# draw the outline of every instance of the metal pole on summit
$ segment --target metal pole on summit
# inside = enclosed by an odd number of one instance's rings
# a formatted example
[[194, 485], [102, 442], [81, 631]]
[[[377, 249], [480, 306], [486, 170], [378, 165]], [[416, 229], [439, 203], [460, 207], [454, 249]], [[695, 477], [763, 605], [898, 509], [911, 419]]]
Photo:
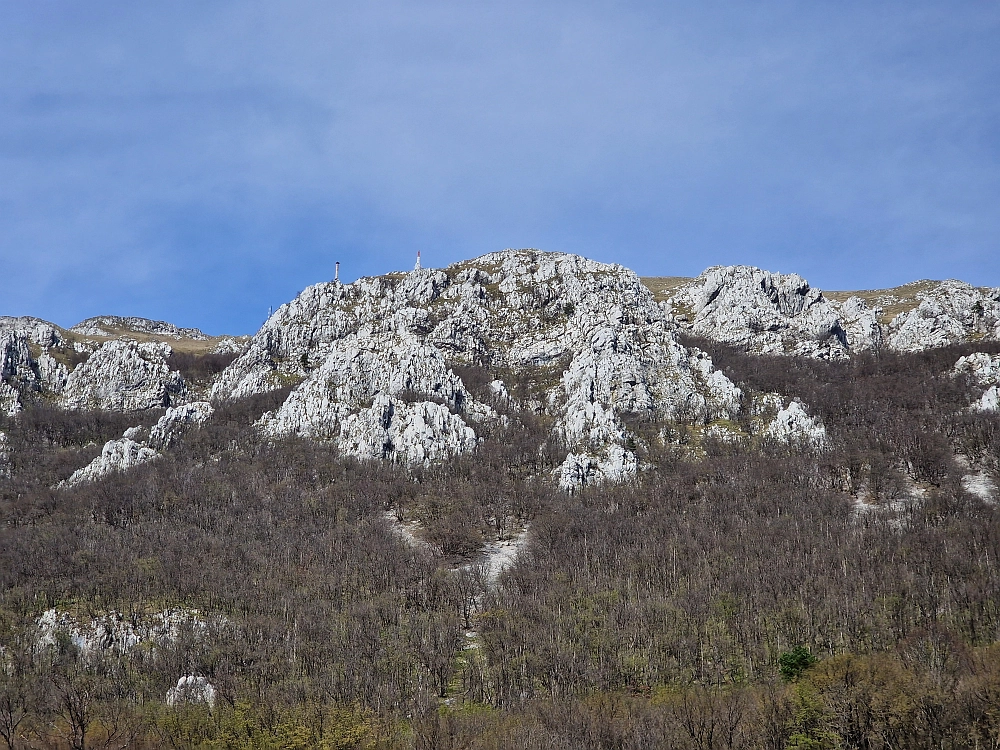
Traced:
[[340, 264], [338, 260], [336, 263], [335, 261], [335, 277], [334, 281], [339, 283], [339, 266]]

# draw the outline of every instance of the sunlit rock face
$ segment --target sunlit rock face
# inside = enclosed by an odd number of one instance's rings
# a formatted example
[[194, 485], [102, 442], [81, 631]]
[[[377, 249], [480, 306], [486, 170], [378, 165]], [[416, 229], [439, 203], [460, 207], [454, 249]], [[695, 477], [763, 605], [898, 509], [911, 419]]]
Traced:
[[714, 341], [735, 345], [755, 354], [782, 354], [834, 359], [859, 352], [886, 348], [899, 351], [917, 351], [968, 341], [1000, 339], [1000, 289], [980, 288], [958, 281], [923, 281], [884, 291], [825, 294], [796, 274], [779, 274], [748, 266], [712, 267], [696, 278], [678, 283], [663, 294], [665, 306], [679, 327]]
[[165, 697], [166, 706], [177, 706], [187, 704], [207, 704], [210, 709], [214, 708], [217, 694], [215, 686], [204, 676], [184, 675], [179, 678], [176, 686], [169, 689]]
[[1000, 289], [976, 288], [962, 281], [948, 280], [931, 286], [915, 294], [919, 302], [915, 309], [899, 314], [891, 322], [886, 336], [888, 347], [901, 351], [917, 351], [979, 339], [1000, 340]]
[[72, 332], [84, 336], [109, 337], [116, 337], [129, 333], [135, 333], [146, 334], [175, 339], [207, 340], [209, 337], [197, 328], [181, 328], [164, 321], [159, 321], [138, 317], [98, 316], [80, 322], [68, 330]]
[[828, 442], [826, 430], [820, 420], [808, 413], [804, 405], [793, 399], [788, 406], [778, 411], [775, 417], [764, 431], [765, 435], [782, 443], [803, 445], [813, 448], [824, 448]]
[[192, 342], [202, 342], [203, 351], [217, 341], [216, 349], [223, 353], [245, 346], [246, 337], [213, 340], [197, 329], [181, 328], [165, 322], [133, 317], [104, 316], [90, 319], [66, 330], [46, 321], [29, 317], [0, 317], [0, 412], [11, 416], [32, 403], [46, 403], [68, 409], [103, 409], [129, 412], [175, 405], [189, 399], [187, 387], [179, 373], [168, 366], [167, 361], [172, 352], [169, 345], [148, 340], [164, 338], [190, 346]]
[[62, 485], [67, 486], [72, 486], [83, 483], [95, 481], [109, 474], [124, 472], [134, 467], [154, 459], [159, 455], [156, 451], [130, 438], [125, 437], [108, 441], [103, 447], [101, 455], [96, 458], [88, 465], [76, 471]]
[[188, 431], [206, 422], [214, 412], [213, 407], [207, 402], [195, 402], [169, 408], [148, 432], [143, 427], [133, 427], [126, 430], [122, 438], [108, 441], [103, 447], [101, 455], [63, 481], [59, 486], [70, 487], [83, 483], [96, 481], [107, 475], [126, 472], [130, 469], [153, 460], [160, 456], [162, 451], [170, 448]]
[[712, 267], [697, 278], [675, 289], [667, 305], [679, 325], [695, 334], [709, 339], [739, 346], [757, 354], [790, 354], [826, 358], [842, 358], [852, 352], [881, 346], [881, 332], [874, 312], [861, 298], [853, 298], [842, 306], [825, 298], [822, 293], [796, 274], [779, 274], [747, 266]]
[[[634, 413], [653, 419], [701, 421], [732, 416], [740, 410], [741, 393], [702, 353], [679, 345], [669, 318], [634, 273], [620, 266], [602, 264], [573, 255], [523, 250], [495, 253], [437, 270], [430, 269], [363, 279], [348, 285], [332, 282], [312, 286], [277, 311], [252, 340], [246, 352], [224, 371], [213, 388], [213, 398], [238, 398], [298, 382], [285, 404], [260, 422], [268, 434], [297, 434], [331, 440], [347, 453], [414, 463], [469, 452], [476, 446], [475, 424], [497, 417], [491, 406], [475, 399], [452, 367], [458, 364], [485, 364], [519, 373], [531, 373], [537, 386], [518, 406], [554, 417], [554, 436], [567, 450], [567, 463], [558, 472], [560, 483], [567, 487], [634, 476], [637, 465], [621, 415]], [[506, 385], [498, 380], [491, 387], [495, 399], [511, 401]]]
[[36, 620], [37, 642], [40, 647], [54, 647], [66, 642], [74, 648], [78, 656], [83, 659], [105, 652], [127, 654], [138, 647], [152, 649], [177, 641], [187, 631], [196, 635], [205, 632], [208, 627], [222, 618], [216, 617], [211, 622], [198, 611], [188, 608], [171, 608], [145, 616], [127, 616], [114, 610], [91, 618], [81, 617], [52, 608], [42, 613]]
[[10, 448], [8, 438], [4, 432], [0, 431], [0, 477], [6, 477], [10, 475]]
[[94, 351], [87, 361], [77, 367], [69, 374], [59, 395], [58, 402], [62, 407], [70, 409], [100, 409], [128, 412], [168, 406], [185, 401], [186, 386], [179, 372], [171, 370], [166, 361], [172, 351], [168, 345], [160, 343], [141, 343], [123, 340], [107, 342]]
[[952, 371], [956, 377], [968, 377], [978, 386], [983, 389], [981, 397], [973, 403], [970, 408], [974, 410], [985, 411], [1000, 411], [1000, 355], [991, 355], [980, 352], [959, 358]]

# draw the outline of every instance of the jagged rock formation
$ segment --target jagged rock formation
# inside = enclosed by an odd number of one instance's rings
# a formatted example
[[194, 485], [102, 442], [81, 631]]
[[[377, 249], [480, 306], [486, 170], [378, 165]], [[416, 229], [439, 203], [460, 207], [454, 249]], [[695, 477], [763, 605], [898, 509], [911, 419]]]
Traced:
[[700, 336], [740, 346], [759, 354], [790, 354], [829, 358], [842, 357], [853, 351], [876, 347], [881, 343], [875, 311], [869, 309], [862, 299], [851, 298], [843, 315], [840, 307], [825, 298], [820, 290], [813, 288], [797, 274], [778, 274], [747, 266], [712, 267], [697, 278], [675, 288], [666, 305], [678, 324]]
[[805, 445], [815, 448], [823, 448], [827, 443], [827, 436], [826, 429], [818, 419], [808, 414], [804, 406], [798, 400], [792, 400], [788, 406], [778, 411], [774, 419], [764, 430], [765, 435], [783, 443]]
[[145, 617], [127, 617], [115, 611], [87, 620], [82, 620], [66, 612], [50, 609], [41, 614], [36, 622], [38, 631], [37, 642], [41, 647], [52, 647], [58, 645], [60, 637], [68, 638], [84, 659], [90, 654], [109, 651], [125, 654], [141, 644], [148, 644], [153, 647], [178, 640], [185, 629], [202, 632], [209, 626], [209, 622], [196, 610], [191, 609], [171, 608]]
[[101, 455], [96, 458], [88, 465], [74, 472], [68, 479], [60, 484], [64, 486], [73, 486], [81, 483], [95, 481], [108, 474], [122, 472], [154, 459], [159, 455], [156, 451], [128, 437], [108, 441], [104, 446]]
[[971, 409], [986, 411], [1000, 411], [1000, 355], [991, 356], [985, 353], [980, 352], [959, 358], [953, 369], [954, 375], [959, 376], [965, 375], [969, 377], [979, 386], [985, 388], [981, 397], [971, 405]]
[[181, 403], [191, 396], [179, 373], [162, 368], [172, 350], [167, 341], [189, 354], [234, 353], [244, 349], [250, 337], [210, 337], [195, 328], [180, 328], [169, 323], [133, 317], [102, 316], [85, 320], [67, 331], [42, 319], [27, 317], [0, 317], [0, 413], [10, 415], [19, 411], [28, 403], [41, 400], [71, 409], [97, 408], [130, 411]]
[[119, 337], [122, 333], [129, 332], [145, 334], [176, 339], [185, 338], [202, 341], [210, 338], [197, 328], [181, 328], [167, 322], [137, 317], [99, 316], [84, 320], [70, 328], [71, 332], [86, 336], [109, 337]]
[[[271, 434], [295, 433], [319, 439], [336, 439], [344, 453], [362, 458], [389, 458], [395, 455], [409, 463], [425, 462], [471, 451], [476, 445], [475, 433], [453, 409], [482, 418], [495, 416], [491, 407], [475, 403], [458, 377], [449, 369], [441, 352], [433, 346], [391, 334], [360, 340], [354, 333], [336, 342], [323, 364], [300, 388], [296, 389], [277, 412], [266, 415], [262, 421], [264, 431]], [[424, 400], [408, 404], [398, 397], [405, 394]]]
[[[625, 268], [597, 263], [577, 256], [533, 251], [504, 251], [437, 270], [424, 269], [361, 280], [349, 285], [332, 282], [312, 286], [274, 314], [251, 342], [246, 352], [221, 374], [212, 391], [214, 398], [238, 398], [300, 381], [284, 406], [261, 422], [269, 434], [296, 433], [335, 440], [348, 452], [414, 461], [472, 450], [475, 444], [470, 422], [492, 418], [492, 408], [473, 399], [450, 365], [484, 363], [532, 375], [543, 383], [521, 405], [556, 417], [555, 435], [571, 454], [558, 475], [566, 486], [635, 475], [636, 457], [625, 447], [628, 433], [619, 416], [636, 412], [653, 418], [703, 421], [735, 415], [739, 411], [741, 394], [703, 353], [687, 350], [677, 342], [667, 318], [635, 274]], [[509, 396], [506, 385], [497, 381], [493, 393]]]
[[61, 345], [63, 339], [59, 329], [51, 323], [38, 318], [27, 316], [16, 317], [0, 316], [0, 335], [11, 333], [29, 342], [45, 348]]
[[244, 351], [251, 337], [249, 336], [241, 336], [237, 337], [222, 337], [211, 351], [215, 354], [239, 354]]
[[901, 351], [914, 351], [985, 338], [1000, 339], [1000, 289], [978, 288], [959, 281], [919, 282], [883, 292], [823, 293], [795, 274], [778, 274], [747, 266], [712, 267], [695, 279], [674, 280], [664, 287], [655, 279], [648, 280], [654, 288], [660, 288], [660, 297], [679, 327], [710, 339], [739, 346], [753, 353], [801, 355], [824, 358], [840, 358], [856, 352], [885, 347]]
[[22, 409], [21, 391], [36, 391], [41, 389], [41, 379], [29, 345], [29, 333], [12, 327], [6, 330], [0, 330], [0, 383], [0, 407], [6, 415], [13, 415]]
[[918, 351], [981, 338], [1000, 340], [1000, 289], [988, 289], [976, 288], [962, 281], [948, 280], [917, 292], [915, 296], [919, 303], [915, 309], [898, 314], [890, 323], [886, 341], [891, 348], [901, 351]]
[[179, 438], [190, 429], [206, 422], [214, 412], [213, 408], [208, 402], [200, 401], [169, 408], [151, 429], [147, 445], [156, 450], [166, 450], [173, 446]]
[[179, 372], [171, 370], [166, 362], [171, 352], [169, 345], [158, 343], [139, 343], [132, 341], [109, 341], [96, 350], [89, 358], [70, 373], [57, 401], [65, 409], [101, 409], [127, 412], [166, 407], [183, 401], [186, 395], [186, 386]]
[[210, 709], [214, 709], [216, 698], [216, 690], [214, 686], [207, 678], [202, 676], [187, 675], [179, 678], [176, 686], [169, 689], [166, 695], [166, 706], [203, 703], [208, 705]]
[[89, 464], [73, 473], [61, 486], [69, 486], [97, 480], [111, 473], [120, 473], [157, 458], [162, 450], [168, 449], [188, 430], [207, 421], [214, 411], [208, 402], [196, 402], [170, 408], [166, 412], [149, 431], [148, 437], [144, 437], [144, 428], [134, 427], [126, 430], [122, 438], [109, 441], [105, 444], [100, 455]]
[[0, 430], [0, 477], [10, 476], [10, 453], [9, 442], [5, 433]]

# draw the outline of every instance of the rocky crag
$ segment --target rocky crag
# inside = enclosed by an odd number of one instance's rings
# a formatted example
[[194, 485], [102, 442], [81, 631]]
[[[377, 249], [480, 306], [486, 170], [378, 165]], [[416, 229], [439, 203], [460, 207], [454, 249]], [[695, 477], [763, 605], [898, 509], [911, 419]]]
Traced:
[[70, 328], [71, 332], [87, 337], [103, 337], [116, 338], [125, 333], [137, 333], [169, 338], [177, 340], [184, 339], [190, 339], [196, 341], [206, 341], [211, 338], [196, 328], [180, 328], [170, 323], [163, 321], [157, 321], [136, 317], [99, 316], [84, 320]]
[[[743, 394], [701, 352], [680, 345], [669, 318], [634, 273], [620, 266], [602, 264], [572, 255], [525, 250], [495, 253], [437, 270], [423, 269], [360, 280], [351, 284], [331, 282], [314, 285], [277, 311], [252, 340], [246, 352], [223, 372], [213, 388], [213, 399], [240, 398], [291, 384], [296, 385], [283, 406], [261, 419], [261, 430], [273, 435], [296, 434], [333, 441], [347, 454], [416, 463], [472, 451], [477, 443], [476, 425], [500, 418], [500, 401], [553, 418], [553, 436], [567, 451], [557, 477], [565, 488], [603, 480], [622, 480], [636, 474], [637, 461], [623, 417], [635, 414], [654, 421], [683, 421], [701, 425], [737, 415]], [[536, 387], [514, 399], [510, 382], [494, 381], [489, 396], [474, 396], [453, 368], [459, 365], [485, 365], [516, 378], [528, 376]]]
[[741, 347], [752, 353], [798, 355], [825, 358], [843, 358], [855, 352], [884, 348], [899, 351], [916, 351], [971, 341], [1000, 339], [1000, 289], [974, 287], [961, 281], [919, 282], [889, 290], [865, 292], [822, 292], [796, 274], [778, 274], [747, 266], [710, 267], [697, 278], [656, 278], [644, 279], [677, 327], [699, 336]]
[[[334, 443], [345, 455], [417, 465], [475, 451], [484, 426], [505, 423], [526, 410], [551, 422], [551, 441], [566, 451], [555, 477], [564, 488], [631, 478], [640, 468], [636, 448], [643, 441], [627, 425], [681, 422], [696, 428], [696, 434], [728, 441], [759, 437], [822, 448], [826, 434], [805, 405], [774, 394], [744, 394], [719, 371], [704, 352], [680, 344], [679, 332], [739, 346], [753, 353], [842, 358], [861, 351], [888, 349], [910, 351], [965, 341], [1000, 340], [1000, 290], [977, 288], [957, 281], [921, 282], [882, 292], [821, 292], [798, 275], [773, 273], [746, 266], [714, 267], [695, 279], [639, 279], [631, 270], [565, 254], [512, 249], [446, 267], [314, 285], [277, 310], [253, 338], [210, 338], [198, 330], [146, 319], [101, 316], [65, 329], [35, 318], [0, 318], [0, 411], [11, 414], [38, 399], [68, 409], [106, 409], [126, 412], [178, 407], [206, 396], [192, 389], [170, 362], [171, 351], [242, 353], [210, 386], [210, 400], [237, 399], [292, 385], [285, 403], [259, 420], [261, 433], [274, 437], [293, 434]], [[83, 482], [151, 459], [170, 446], [153, 433], [110, 441], [99, 458], [70, 479]], [[470, 389], [460, 373], [471, 366], [482, 366], [497, 376], [487, 388]], [[979, 408], [996, 408], [998, 383], [984, 381]], [[196, 420], [210, 413], [195, 404]]]
[[177, 442], [187, 431], [206, 422], [215, 410], [208, 402], [194, 402], [180, 406], [168, 408], [165, 414], [147, 431], [140, 427], [127, 429], [122, 438], [108, 441], [103, 447], [101, 454], [86, 466], [76, 471], [59, 485], [70, 487], [81, 483], [95, 481], [109, 474], [120, 473], [139, 465], [155, 459]]
[[975, 385], [983, 389], [981, 397], [970, 406], [971, 409], [982, 411], [1000, 411], [1000, 355], [991, 356], [985, 353], [980, 352], [959, 358], [953, 369], [953, 374], [957, 377], [969, 377]]
[[21, 410], [27, 402], [41, 401], [68, 409], [103, 409], [129, 412], [177, 405], [195, 397], [177, 370], [169, 366], [168, 361], [174, 350], [197, 353], [236, 353], [244, 347], [249, 337], [209, 337], [197, 329], [179, 328], [163, 321], [106, 316], [88, 319], [67, 330], [35, 317], [0, 317], [0, 413], [11, 415]]

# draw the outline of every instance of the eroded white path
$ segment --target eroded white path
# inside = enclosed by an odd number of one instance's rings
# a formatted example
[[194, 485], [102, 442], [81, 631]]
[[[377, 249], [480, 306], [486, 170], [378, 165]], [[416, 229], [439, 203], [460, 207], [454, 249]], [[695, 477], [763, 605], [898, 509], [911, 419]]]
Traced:
[[459, 569], [471, 570], [478, 566], [484, 571], [484, 577], [489, 584], [495, 582], [501, 573], [512, 566], [515, 562], [520, 552], [526, 546], [530, 525], [525, 525], [523, 528], [503, 539], [485, 545], [478, 560], [462, 565]]
[[975, 474], [967, 474], [962, 479], [962, 486], [969, 493], [977, 496], [984, 501], [990, 503], [996, 502], [998, 491], [997, 485], [994, 479], [985, 472], [981, 471]]
[[[483, 578], [487, 583], [493, 584], [503, 571], [511, 567], [526, 544], [531, 524], [526, 524], [521, 528], [499, 540], [486, 544], [474, 560], [450, 569], [455, 570], [480, 571]], [[393, 531], [409, 545], [416, 548], [433, 549], [432, 545], [420, 537], [421, 524], [416, 520], [400, 521], [393, 510], [385, 512], [385, 517]]]

